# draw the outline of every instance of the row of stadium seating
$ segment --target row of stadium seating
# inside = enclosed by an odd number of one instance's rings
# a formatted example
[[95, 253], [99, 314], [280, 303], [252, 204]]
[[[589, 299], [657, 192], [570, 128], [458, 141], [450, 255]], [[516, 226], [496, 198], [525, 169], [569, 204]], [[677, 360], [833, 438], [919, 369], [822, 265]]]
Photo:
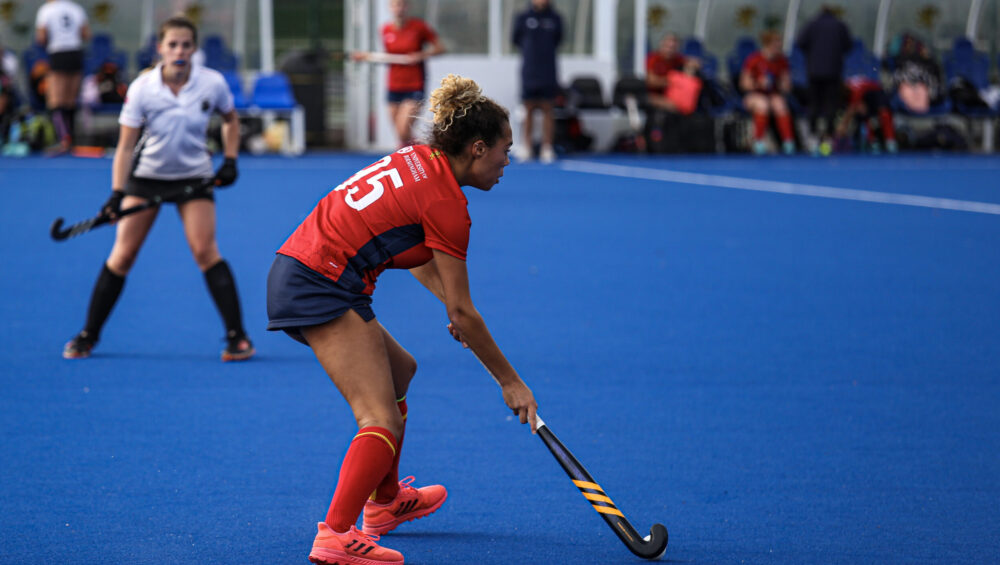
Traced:
[[[963, 37], [955, 40], [951, 51], [947, 52], [943, 58], [944, 79], [946, 84], [958, 77], [964, 78], [978, 89], [985, 89], [990, 86], [989, 76], [990, 70], [989, 55], [974, 49], [971, 41]], [[576, 97], [578, 108], [605, 108], [611, 105], [620, 106], [624, 96], [631, 93], [643, 98], [645, 87], [641, 80], [634, 77], [623, 77], [612, 88], [612, 104], [605, 103], [600, 82], [592, 77], [579, 77], [572, 80], [567, 89], [569, 94]], [[880, 81], [880, 69], [891, 69], [891, 59], [881, 60], [865, 47], [861, 40], [856, 39], [852, 50], [845, 59], [844, 77], [863, 76]], [[701, 73], [706, 79], [721, 80], [718, 75], [719, 63], [716, 56], [706, 51], [699, 40], [692, 38], [684, 41], [683, 54], [701, 59]], [[745, 59], [759, 47], [753, 38], [745, 37], [737, 40], [734, 50], [726, 58], [726, 67], [731, 85], [735, 83]], [[943, 102], [930, 110], [931, 115], [945, 114], [953, 111], [966, 115], [997, 115], [999, 108], [965, 108], [953, 105], [946, 97]], [[804, 54], [795, 48], [789, 59], [791, 77], [794, 85], [804, 87], [808, 83]]]
[[[205, 58], [205, 65], [220, 71], [224, 76], [233, 94], [237, 110], [254, 107], [262, 109], [292, 109], [296, 104], [287, 76], [281, 73], [258, 74], [254, 77], [249, 97], [244, 89], [241, 76], [237, 70], [238, 58], [225, 45], [224, 41], [218, 36], [208, 36], [203, 42], [201, 48]], [[123, 75], [127, 74], [128, 56], [125, 51], [116, 49], [112, 37], [105, 34], [97, 34], [92, 39], [85, 54], [84, 75], [95, 74], [104, 63], [113, 63]], [[36, 44], [22, 54], [25, 72], [30, 85], [32, 72], [37, 62], [48, 59], [44, 49]], [[155, 36], [134, 56], [138, 69], [148, 68], [156, 61]], [[44, 109], [44, 102], [29, 87], [29, 101], [35, 109]], [[111, 111], [117, 108], [96, 108], [94, 109]]]

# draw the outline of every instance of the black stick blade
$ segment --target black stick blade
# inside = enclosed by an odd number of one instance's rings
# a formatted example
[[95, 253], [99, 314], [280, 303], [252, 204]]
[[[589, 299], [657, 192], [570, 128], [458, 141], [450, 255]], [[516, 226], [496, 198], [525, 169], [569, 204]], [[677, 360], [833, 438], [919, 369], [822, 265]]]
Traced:
[[650, 535], [635, 543], [636, 544], [628, 543], [627, 546], [634, 554], [642, 558], [652, 560], [658, 559], [664, 555], [666, 551], [668, 543], [668, 532], [665, 526], [661, 524], [654, 524], [651, 528]]
[[60, 241], [68, 238], [70, 229], [65, 231], [61, 229], [64, 222], [64, 219], [60, 217], [60, 218], [55, 219], [50, 228], [50, 234], [53, 240]]
[[594, 479], [584, 467], [543, 421], [539, 417], [537, 430], [540, 438], [559, 463], [583, 496], [633, 554], [644, 559], [656, 560], [665, 553], [668, 541], [668, 530], [661, 524], [655, 524], [651, 529], [649, 536], [642, 537], [636, 530], [599, 484]]

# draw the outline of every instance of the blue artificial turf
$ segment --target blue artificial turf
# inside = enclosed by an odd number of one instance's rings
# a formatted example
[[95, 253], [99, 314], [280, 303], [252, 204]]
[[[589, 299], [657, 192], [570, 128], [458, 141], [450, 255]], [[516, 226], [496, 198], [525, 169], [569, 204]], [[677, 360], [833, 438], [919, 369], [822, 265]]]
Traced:
[[[666, 563], [992, 563], [1000, 560], [1000, 414], [1000, 216], [746, 191], [581, 173], [530, 164], [512, 166], [490, 194], [467, 188], [473, 222], [469, 267], [474, 299], [502, 348], [534, 391], [545, 419], [641, 532], [660, 521], [671, 531]], [[0, 278], [0, 563], [305, 563], [316, 525], [325, 513], [345, 448], [355, 430], [350, 411], [306, 348], [281, 334], [265, 332], [264, 287], [273, 252], [321, 196], [375, 157], [345, 154], [288, 159], [243, 157], [238, 185], [217, 194], [220, 248], [235, 272], [246, 322], [260, 354], [248, 363], [219, 363], [222, 327], [170, 206], [161, 212], [92, 359], [63, 361], [60, 347], [81, 327], [91, 287], [114, 237], [108, 227], [59, 244], [48, 239], [48, 226], [57, 215], [74, 222], [96, 212], [110, 184], [110, 160], [61, 159], [0, 160], [0, 245], [4, 276]], [[381, 321], [417, 359], [401, 473], [448, 486], [450, 498], [440, 511], [381, 538], [413, 564], [492, 563], [580, 564], [637, 562], [585, 502], [539, 440], [511, 421], [492, 380], [447, 334], [444, 308], [405, 272], [387, 272], [379, 281], [373, 308]], [[907, 156], [891, 158], [585, 158], [590, 162], [998, 203], [996, 158]]]

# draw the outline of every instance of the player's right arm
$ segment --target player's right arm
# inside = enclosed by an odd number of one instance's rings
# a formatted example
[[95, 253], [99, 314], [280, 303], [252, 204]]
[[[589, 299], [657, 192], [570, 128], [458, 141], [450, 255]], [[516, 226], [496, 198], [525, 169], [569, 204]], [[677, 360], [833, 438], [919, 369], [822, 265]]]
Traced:
[[132, 158], [139, 136], [140, 129], [121, 125], [119, 139], [114, 156], [112, 166], [112, 190], [123, 191], [132, 165]]

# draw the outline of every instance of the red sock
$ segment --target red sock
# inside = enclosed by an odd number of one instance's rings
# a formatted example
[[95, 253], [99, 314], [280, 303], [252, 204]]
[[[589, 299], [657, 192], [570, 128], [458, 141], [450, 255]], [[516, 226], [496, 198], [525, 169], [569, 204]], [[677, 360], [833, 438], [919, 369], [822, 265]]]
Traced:
[[397, 452], [396, 441], [392, 434], [384, 428], [371, 426], [361, 429], [352, 441], [342, 464], [336, 489], [325, 521], [335, 532], [345, 532], [355, 523], [368, 497], [388, 471]]
[[753, 113], [754, 137], [755, 140], [762, 140], [766, 134], [769, 121], [769, 116], [765, 113]]
[[781, 137], [782, 141], [790, 141], [794, 139], [793, 127], [791, 117], [789, 114], [782, 114], [775, 117], [777, 125], [777, 128]]
[[890, 112], [887, 108], [881, 108], [879, 111], [879, 119], [882, 127], [884, 140], [894, 140], [895, 136], [894, 125], [892, 116]]
[[395, 498], [398, 493], [399, 489], [398, 469], [408, 411], [405, 395], [402, 399], [397, 400], [397, 405], [402, 416], [403, 424], [403, 428], [397, 441], [397, 447], [396, 454], [393, 459], [391, 468], [377, 488], [372, 498], [376, 502], [382, 504], [390, 502]]

